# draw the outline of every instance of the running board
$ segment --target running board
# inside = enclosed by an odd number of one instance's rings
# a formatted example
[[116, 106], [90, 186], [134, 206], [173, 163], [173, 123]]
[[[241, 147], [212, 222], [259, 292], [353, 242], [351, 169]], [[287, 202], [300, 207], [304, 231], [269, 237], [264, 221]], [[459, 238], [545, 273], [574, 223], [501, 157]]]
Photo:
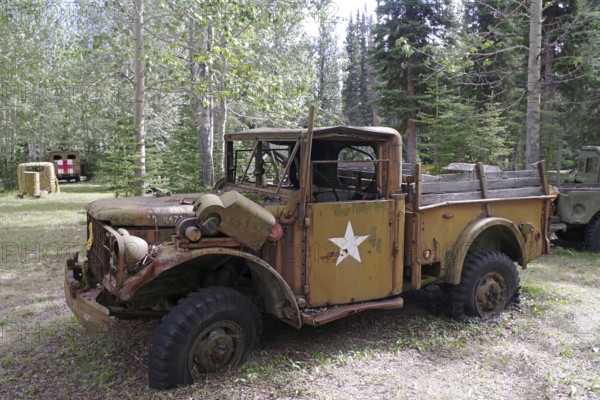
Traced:
[[302, 318], [303, 324], [314, 326], [318, 326], [365, 310], [378, 309], [395, 309], [403, 307], [403, 299], [400, 297], [394, 297], [394, 298], [377, 301], [364, 302], [360, 303], [343, 305], [311, 309], [307, 309], [302, 312]]

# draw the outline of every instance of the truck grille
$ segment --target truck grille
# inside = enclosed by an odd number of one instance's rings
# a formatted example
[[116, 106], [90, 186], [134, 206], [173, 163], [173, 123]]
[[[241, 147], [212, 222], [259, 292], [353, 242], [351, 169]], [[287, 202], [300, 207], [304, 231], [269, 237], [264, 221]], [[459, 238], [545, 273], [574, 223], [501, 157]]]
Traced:
[[112, 264], [112, 252], [114, 237], [104, 228], [103, 224], [94, 219], [88, 215], [88, 227], [91, 222], [92, 226], [93, 242], [90, 250], [87, 255], [88, 261], [88, 267], [96, 279], [96, 280], [101, 281], [103, 276], [109, 272]]

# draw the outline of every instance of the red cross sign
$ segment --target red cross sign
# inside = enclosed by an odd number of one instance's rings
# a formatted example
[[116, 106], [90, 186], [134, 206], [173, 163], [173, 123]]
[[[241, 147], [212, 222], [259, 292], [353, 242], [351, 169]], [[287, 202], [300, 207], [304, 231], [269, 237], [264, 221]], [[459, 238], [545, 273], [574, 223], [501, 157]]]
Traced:
[[69, 160], [57, 160], [55, 161], [57, 166], [58, 172], [58, 174], [73, 174], [73, 160], [67, 159]]

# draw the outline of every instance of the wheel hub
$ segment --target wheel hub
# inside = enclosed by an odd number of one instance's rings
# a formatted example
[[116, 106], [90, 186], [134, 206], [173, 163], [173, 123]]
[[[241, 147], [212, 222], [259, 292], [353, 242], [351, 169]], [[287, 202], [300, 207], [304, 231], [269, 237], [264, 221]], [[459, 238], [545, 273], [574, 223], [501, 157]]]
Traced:
[[229, 365], [234, 364], [236, 359], [240, 357], [243, 353], [244, 345], [244, 335], [241, 327], [235, 323], [230, 321], [220, 321], [210, 325], [199, 334], [194, 343], [190, 352], [188, 363], [188, 368], [193, 377], [198, 373], [216, 371], [226, 369]]
[[[235, 348], [234, 342], [224, 329], [218, 329], [210, 332], [207, 338], [200, 343], [198, 350], [201, 356], [200, 361], [202, 364], [209, 368], [220, 367], [229, 360], [231, 354]], [[206, 360], [206, 362], [202, 362], [202, 360]]]
[[490, 272], [482, 277], [476, 289], [476, 305], [479, 315], [483, 317], [488, 317], [496, 314], [503, 310], [508, 299], [507, 284], [503, 276], [495, 272]]

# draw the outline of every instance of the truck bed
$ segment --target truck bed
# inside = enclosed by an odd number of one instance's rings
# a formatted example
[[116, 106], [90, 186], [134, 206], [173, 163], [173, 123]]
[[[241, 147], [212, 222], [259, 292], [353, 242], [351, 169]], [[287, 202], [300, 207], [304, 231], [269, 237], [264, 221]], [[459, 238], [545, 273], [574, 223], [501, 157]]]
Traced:
[[422, 174], [419, 164], [414, 169], [413, 182], [405, 186], [409, 204], [413, 205], [415, 209], [433, 205], [439, 205], [450, 202], [463, 201], [502, 199], [515, 199], [525, 197], [548, 195], [548, 186], [545, 174], [541, 172], [539, 166], [535, 169], [486, 173], [482, 170], [472, 172], [435, 175]]
[[[483, 221], [494, 220], [510, 229], [525, 232], [524, 226], [531, 230], [531, 237], [527, 237], [526, 256], [520, 259], [515, 255], [509, 255], [522, 265], [526, 265], [527, 261], [549, 251], [548, 233], [551, 197], [543, 163], [538, 163], [534, 169], [486, 173], [482, 164], [478, 164], [474, 172], [437, 175], [423, 174], [421, 166], [416, 165], [412, 176], [407, 177], [403, 189], [407, 195], [405, 241], [410, 247], [405, 253], [406, 276], [410, 276], [410, 287], [416, 289], [430, 283], [456, 282], [461, 276], [448, 276], [452, 273], [445, 268], [457, 252], [470, 252], [470, 243], [463, 243], [463, 233], [476, 224]], [[492, 239], [498, 241], [502, 247], [503, 236], [506, 232], [498, 228]]]

